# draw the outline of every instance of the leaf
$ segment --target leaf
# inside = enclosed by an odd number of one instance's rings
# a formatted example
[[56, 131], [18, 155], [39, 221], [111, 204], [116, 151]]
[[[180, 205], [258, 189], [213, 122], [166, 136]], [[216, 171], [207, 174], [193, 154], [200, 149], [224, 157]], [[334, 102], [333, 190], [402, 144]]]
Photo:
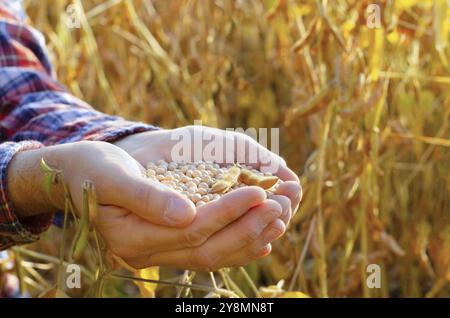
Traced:
[[41, 168], [44, 173], [43, 181], [43, 185], [45, 193], [49, 196], [51, 195], [51, 186], [55, 179], [54, 178], [56, 171], [49, 167], [43, 158], [41, 158], [40, 165]]
[[[155, 296], [155, 292], [157, 287], [157, 283], [152, 283], [139, 281], [135, 281], [135, 283], [138, 287], [142, 298], [154, 298]], [[157, 266], [153, 266], [155, 267], [150, 267], [145, 269], [139, 270], [135, 272], [135, 276], [139, 278], [150, 280], [159, 280], [159, 267]]]

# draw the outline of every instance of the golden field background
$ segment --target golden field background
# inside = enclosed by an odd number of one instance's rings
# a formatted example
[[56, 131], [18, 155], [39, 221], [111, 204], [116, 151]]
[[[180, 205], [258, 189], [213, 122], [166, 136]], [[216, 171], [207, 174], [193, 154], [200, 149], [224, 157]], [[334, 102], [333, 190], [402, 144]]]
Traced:
[[[27, 0], [27, 11], [34, 26], [45, 33], [58, 78], [73, 93], [103, 111], [169, 128], [192, 124], [195, 119], [202, 119], [204, 125], [222, 127], [280, 127], [281, 154], [301, 178], [304, 191], [303, 202], [286, 235], [276, 244], [270, 257], [246, 267], [246, 271], [234, 269], [216, 274], [217, 283], [226, 279], [225, 287], [247, 296], [258, 295], [245, 273], [249, 274], [260, 295], [273, 295], [265, 287], [278, 284], [272, 291], [296, 290], [313, 297], [450, 297], [450, 137], [449, 128], [450, 106], [450, 58], [449, 51], [450, 9], [446, 0], [424, 1], [377, 1], [381, 8], [381, 27], [369, 29], [366, 22], [366, 7], [374, 1], [316, 1], [270, 0], [266, 1], [190, 0], [157, 1], [105, 0]], [[35, 270], [42, 280], [28, 273], [29, 265], [24, 270], [30, 294], [36, 295], [54, 283], [55, 268]], [[59, 229], [53, 229], [40, 242], [28, 248], [41, 255], [57, 255]], [[137, 291], [131, 283], [113, 281], [104, 290], [104, 296], [137, 296]], [[380, 264], [382, 271], [381, 289], [369, 289], [366, 285], [366, 266], [371, 263]], [[71, 2], [82, 8], [82, 29], [69, 29], [66, 25], [66, 8]], [[159, 284], [156, 296], [176, 296], [178, 290], [169, 284]], [[197, 274], [193, 283], [211, 285], [207, 274]], [[181, 273], [162, 268], [161, 279], [177, 277]], [[95, 274], [95, 264], [86, 256], [86, 268]], [[194, 291], [194, 296], [204, 296], [206, 292]], [[30, 262], [34, 258], [21, 254]]]

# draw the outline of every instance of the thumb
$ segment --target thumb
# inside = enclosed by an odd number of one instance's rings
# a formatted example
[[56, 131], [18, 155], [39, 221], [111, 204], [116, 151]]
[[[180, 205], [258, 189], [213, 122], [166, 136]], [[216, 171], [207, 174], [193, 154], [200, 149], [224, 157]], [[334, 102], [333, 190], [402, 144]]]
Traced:
[[165, 226], [182, 227], [189, 225], [193, 220], [196, 213], [196, 209], [193, 203], [181, 194], [160, 183], [157, 183], [144, 178], [129, 177], [120, 181], [120, 188], [112, 198], [113, 204], [129, 210], [133, 212], [142, 218], [156, 224]]

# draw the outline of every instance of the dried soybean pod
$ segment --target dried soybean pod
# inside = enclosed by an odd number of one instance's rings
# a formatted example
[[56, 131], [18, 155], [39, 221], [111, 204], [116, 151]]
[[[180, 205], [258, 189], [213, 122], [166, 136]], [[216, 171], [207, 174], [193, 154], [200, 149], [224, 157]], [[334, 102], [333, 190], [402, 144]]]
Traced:
[[232, 166], [226, 173], [223, 178], [223, 179], [216, 181], [211, 188], [210, 194], [211, 193], [224, 193], [234, 186], [237, 182], [242, 169], [236, 166]]
[[227, 191], [227, 190], [231, 188], [230, 183], [225, 180], [221, 179], [223, 180], [217, 180], [219, 181], [215, 182], [211, 188], [210, 194], [211, 193], [223, 193]]
[[88, 243], [90, 209], [93, 205], [89, 197], [92, 193], [91, 189], [94, 187], [91, 181], [86, 180], [83, 184], [83, 206], [82, 213], [80, 221], [78, 225], [78, 230], [72, 245], [72, 256], [71, 254], [73, 260], [78, 261], [80, 258]]
[[270, 188], [275, 185], [278, 181], [278, 177], [274, 176], [267, 176], [259, 175], [250, 170], [246, 169], [243, 169], [240, 174], [239, 176], [239, 180], [243, 183], [250, 186], [255, 185], [260, 187], [266, 190]]
[[224, 179], [229, 181], [232, 182], [236, 182], [240, 174], [241, 170], [239, 167], [235, 166], [234, 166], [230, 168], [226, 174], [225, 173]]
[[258, 176], [251, 171], [247, 169], [243, 169], [240, 174], [239, 177], [239, 181], [247, 185], [258, 185], [260, 177]]
[[93, 183], [89, 182], [87, 187], [88, 195], [89, 218], [90, 231], [91, 230], [92, 231], [95, 224], [97, 220], [98, 214], [98, 208], [97, 197], [95, 187]]
[[279, 178], [275, 176], [266, 176], [262, 177], [258, 185], [262, 188], [266, 190], [271, 188], [272, 187], [278, 182]]

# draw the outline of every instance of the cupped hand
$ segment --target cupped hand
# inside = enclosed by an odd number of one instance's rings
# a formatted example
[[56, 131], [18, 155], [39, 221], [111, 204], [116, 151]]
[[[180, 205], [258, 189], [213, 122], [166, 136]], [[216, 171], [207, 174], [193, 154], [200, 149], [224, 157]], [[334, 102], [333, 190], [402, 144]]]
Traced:
[[[101, 212], [115, 217], [106, 219], [97, 225], [102, 229], [103, 234], [110, 238], [111, 248], [114, 254], [118, 255], [128, 264], [135, 268], [142, 268], [158, 265], [162, 265], [199, 271], [214, 271], [220, 268], [233, 266], [244, 265], [256, 259], [266, 256], [271, 250], [270, 244], [285, 232], [285, 224], [279, 219], [283, 212], [279, 203], [273, 200], [267, 199], [264, 191], [257, 187], [248, 187], [239, 189], [223, 196], [219, 199], [197, 208], [197, 214], [193, 222], [185, 228], [178, 229], [154, 225], [121, 208], [111, 206], [102, 208]], [[132, 251], [128, 248], [128, 244], [136, 247]], [[122, 243], [126, 237], [127, 244]]]
[[[269, 244], [285, 231], [285, 225], [277, 219], [283, 214], [283, 207], [275, 201], [267, 199], [264, 191], [257, 187], [251, 187], [234, 192], [196, 210], [191, 202], [161, 183], [152, 181], [142, 176], [143, 167], [123, 150], [110, 144], [86, 142], [67, 148], [67, 152], [63, 151], [61, 157], [61, 164], [75, 202], [82, 202], [81, 184], [87, 179], [91, 180], [96, 187], [99, 206], [96, 227], [113, 253], [135, 268], [143, 268], [155, 265], [164, 265], [197, 270], [213, 270], [226, 266], [245, 264], [270, 252]], [[67, 158], [73, 158], [78, 154], [83, 154], [84, 158], [92, 158], [92, 160], [78, 160], [67, 166]], [[184, 224], [184, 227], [172, 227]], [[167, 213], [174, 216], [166, 217]]]
[[[142, 268], [154, 265], [169, 265], [188, 269], [211, 270], [226, 266], [242, 265], [270, 253], [270, 243], [284, 233], [286, 225], [278, 219], [287, 211], [275, 200], [268, 199], [262, 189], [255, 187], [239, 189], [197, 209], [185, 197], [162, 184], [143, 177], [144, 167], [121, 148], [104, 142], [80, 142], [25, 151], [18, 154], [10, 165], [8, 175], [12, 200], [21, 217], [32, 216], [32, 213], [47, 212], [54, 207], [63, 209], [61, 186], [54, 186], [51, 198], [41, 199], [47, 196], [42, 190], [42, 175], [38, 163], [42, 157], [52, 167], [61, 170], [79, 215], [81, 210], [82, 194], [82, 184], [89, 179], [95, 186], [98, 203], [98, 214], [94, 224], [111, 251], [135, 268]], [[28, 171], [27, 179], [21, 179], [19, 171]], [[29, 196], [30, 187], [34, 190]]]
[[[294, 212], [298, 210], [299, 204], [302, 198], [302, 189], [298, 177], [292, 170], [288, 168], [284, 159], [259, 144], [254, 139], [243, 133], [222, 130], [214, 128], [202, 126], [186, 126], [180, 128], [168, 130], [159, 130], [140, 133], [123, 138], [115, 143], [118, 146], [123, 149], [144, 166], [151, 161], [156, 162], [161, 159], [168, 161], [176, 161], [173, 157], [173, 152], [174, 148], [179, 141], [176, 137], [183, 136], [193, 136], [192, 141], [195, 142], [193, 135], [201, 135], [206, 136], [199, 147], [203, 155], [203, 150], [212, 142], [216, 142], [224, 145], [228, 142], [238, 145], [245, 145], [240, 148], [237, 146], [230, 150], [226, 147], [221, 162], [219, 159], [218, 163], [231, 162], [237, 162], [259, 168], [269, 167], [274, 169], [273, 173], [283, 181], [273, 195], [269, 196], [269, 198], [278, 202], [283, 208], [283, 214], [281, 218], [287, 226]], [[253, 161], [252, 156], [256, 152], [256, 161]], [[195, 148], [192, 142], [191, 147]]]
[[[195, 217], [196, 209], [192, 203], [179, 193], [157, 182], [153, 182], [145, 177], [144, 168], [134, 159], [121, 149], [106, 142], [85, 141], [76, 143], [61, 145], [47, 148], [47, 152], [43, 157], [47, 162], [54, 165], [63, 172], [64, 180], [68, 187], [77, 211], [81, 211], [82, 197], [82, 185], [85, 180], [90, 180], [95, 185], [99, 207], [115, 206], [126, 209], [142, 219], [159, 225], [173, 227], [183, 227], [191, 223]], [[110, 218], [110, 215], [100, 215], [98, 221], [102, 222], [102, 217]]]

